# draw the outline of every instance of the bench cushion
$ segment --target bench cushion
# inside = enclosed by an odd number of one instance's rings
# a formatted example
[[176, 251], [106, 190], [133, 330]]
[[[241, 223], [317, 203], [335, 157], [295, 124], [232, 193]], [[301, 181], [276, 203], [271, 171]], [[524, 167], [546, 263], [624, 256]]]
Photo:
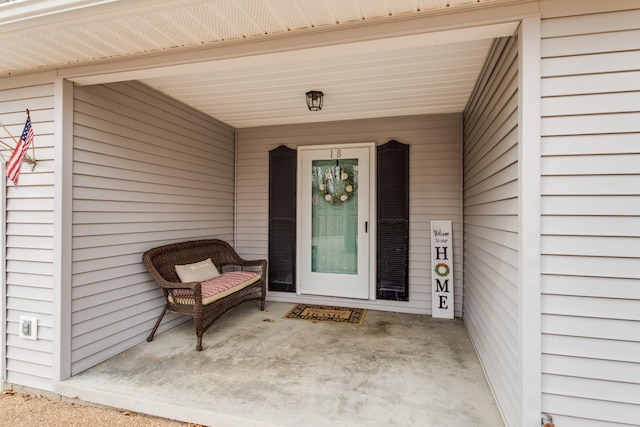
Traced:
[[[228, 295], [244, 288], [260, 280], [261, 275], [253, 272], [239, 271], [234, 271], [221, 274], [220, 276], [213, 279], [201, 282], [202, 304], [207, 305]], [[192, 291], [188, 289], [175, 289], [170, 293], [168, 298], [171, 303], [174, 303], [174, 296], [176, 301], [181, 304], [194, 304]]]

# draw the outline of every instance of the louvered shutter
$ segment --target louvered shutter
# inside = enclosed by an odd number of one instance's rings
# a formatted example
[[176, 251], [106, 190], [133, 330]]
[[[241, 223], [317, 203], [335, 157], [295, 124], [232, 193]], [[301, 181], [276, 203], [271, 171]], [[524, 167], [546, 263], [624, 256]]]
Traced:
[[409, 297], [408, 288], [409, 217], [409, 146], [393, 140], [377, 148], [377, 299], [408, 301]]
[[288, 148], [283, 145], [269, 152], [269, 260], [269, 276], [268, 287], [270, 291], [276, 291], [295, 292], [296, 236], [296, 173], [297, 154], [296, 150]]

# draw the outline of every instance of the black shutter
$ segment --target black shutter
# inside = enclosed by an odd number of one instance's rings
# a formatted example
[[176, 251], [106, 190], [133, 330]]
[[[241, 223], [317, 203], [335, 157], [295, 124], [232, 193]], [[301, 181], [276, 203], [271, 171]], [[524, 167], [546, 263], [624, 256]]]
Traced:
[[377, 299], [408, 301], [408, 262], [409, 240], [409, 146], [392, 140], [387, 143], [377, 147]]
[[295, 292], [296, 235], [296, 174], [297, 154], [296, 150], [288, 148], [283, 145], [269, 152], [269, 230], [268, 243], [269, 247], [268, 290], [275, 291]]

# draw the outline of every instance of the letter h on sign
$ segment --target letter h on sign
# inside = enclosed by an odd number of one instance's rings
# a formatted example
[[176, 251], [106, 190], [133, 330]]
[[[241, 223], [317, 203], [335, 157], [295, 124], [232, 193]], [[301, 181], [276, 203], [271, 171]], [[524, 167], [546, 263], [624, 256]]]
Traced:
[[[448, 260], [447, 253], [447, 247], [435, 247], [435, 250], [436, 260]], [[442, 254], [442, 258], [441, 256]]]

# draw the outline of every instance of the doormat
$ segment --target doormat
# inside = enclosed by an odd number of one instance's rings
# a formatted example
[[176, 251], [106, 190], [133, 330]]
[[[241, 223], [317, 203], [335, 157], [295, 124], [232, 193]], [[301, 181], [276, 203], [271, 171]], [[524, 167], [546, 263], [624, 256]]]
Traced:
[[366, 309], [351, 308], [331, 306], [303, 304], [297, 304], [282, 318], [287, 319], [295, 319], [310, 320], [314, 322], [327, 321], [360, 325], [363, 323], [366, 312]]

